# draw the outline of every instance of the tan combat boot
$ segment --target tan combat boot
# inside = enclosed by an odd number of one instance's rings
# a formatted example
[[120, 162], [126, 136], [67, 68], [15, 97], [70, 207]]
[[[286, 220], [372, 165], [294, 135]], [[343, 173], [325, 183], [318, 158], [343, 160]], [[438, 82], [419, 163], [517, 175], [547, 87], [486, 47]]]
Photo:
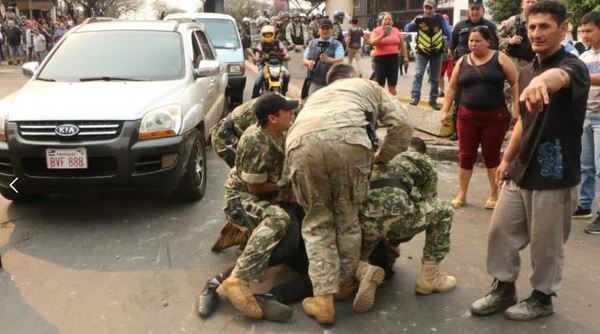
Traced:
[[335, 320], [335, 311], [333, 297], [332, 293], [327, 295], [321, 295], [313, 297], [305, 298], [302, 303], [302, 305], [304, 312], [307, 316], [314, 317], [318, 323], [325, 325], [329, 325], [334, 324]]
[[353, 306], [353, 310], [357, 312], [366, 312], [372, 309], [374, 305], [376, 289], [383, 282], [385, 275], [385, 271], [381, 268], [377, 266], [371, 265], [366, 262], [360, 261], [355, 275], [359, 282], [359, 287], [354, 300]]
[[249, 287], [249, 283], [236, 277], [230, 276], [222, 283], [217, 290], [218, 294], [228, 299], [234, 307], [246, 316], [255, 319], [263, 319], [263, 312], [252, 293]]
[[339, 292], [335, 294], [334, 295], [334, 299], [337, 301], [344, 301], [350, 298], [350, 297], [353, 293], [357, 291], [358, 287], [358, 283], [356, 280], [352, 279], [352, 280], [346, 282], [339, 285]]
[[422, 260], [422, 267], [420, 275], [417, 278], [415, 287], [415, 291], [420, 294], [427, 295], [436, 292], [447, 292], [453, 289], [456, 285], [456, 281], [455, 277], [440, 273], [439, 268], [439, 262], [433, 261]]
[[219, 252], [229, 247], [246, 243], [248, 235], [244, 230], [233, 223], [228, 219], [220, 232], [219, 239], [215, 242], [211, 249], [214, 252]]

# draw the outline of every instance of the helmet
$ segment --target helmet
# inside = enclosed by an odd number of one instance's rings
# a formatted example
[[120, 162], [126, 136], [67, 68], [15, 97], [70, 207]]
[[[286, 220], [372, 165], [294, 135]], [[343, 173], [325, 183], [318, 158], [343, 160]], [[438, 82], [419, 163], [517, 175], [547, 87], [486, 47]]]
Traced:
[[261, 16], [257, 18], [255, 22], [257, 26], [260, 26], [267, 23], [268, 21], [265, 17]]
[[300, 15], [298, 12], [296, 12], [292, 14], [292, 18], [297, 18], [298, 17], [299, 19]]
[[298, 15], [302, 18], [307, 18], [307, 15], [305, 13], [301, 13]]
[[323, 16], [321, 12], [318, 10], [316, 9], [312, 11], [312, 13], [313, 17], [317, 18], [317, 14], [320, 18], [321, 17]]
[[279, 16], [281, 19], [288, 18], [289, 20], [290, 16], [290, 13], [286, 11], [284, 11], [280, 13]]
[[[261, 30], [261, 41], [269, 43], [273, 42], [275, 34], [275, 29], [273, 26], [269, 25], [265, 25]], [[269, 36], [264, 36], [267, 35]]]
[[244, 23], [250, 23], [251, 19], [250, 21], [250, 18], [246, 17], [244, 17], [242, 21]]
[[344, 11], [340, 10], [336, 10], [333, 14], [334, 21], [335, 20], [343, 20], [345, 16], [346, 15]]

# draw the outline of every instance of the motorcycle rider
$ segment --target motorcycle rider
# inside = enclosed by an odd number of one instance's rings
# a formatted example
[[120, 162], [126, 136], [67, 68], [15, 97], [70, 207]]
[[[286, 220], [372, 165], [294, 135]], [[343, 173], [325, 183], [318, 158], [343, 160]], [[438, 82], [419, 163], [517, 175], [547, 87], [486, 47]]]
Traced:
[[[284, 61], [291, 60], [287, 53], [287, 50], [281, 41], [275, 39], [275, 28], [270, 25], [266, 25], [261, 30], [261, 41], [258, 45], [254, 53], [254, 63], [258, 63], [256, 80], [253, 89], [252, 98], [257, 98], [260, 94], [260, 90], [264, 82], [264, 77], [262, 74], [262, 70], [264, 67], [272, 57], [276, 57], [280, 59], [280, 61]], [[286, 95], [290, 79], [290, 75], [286, 68], [282, 66], [283, 78], [281, 95]]]

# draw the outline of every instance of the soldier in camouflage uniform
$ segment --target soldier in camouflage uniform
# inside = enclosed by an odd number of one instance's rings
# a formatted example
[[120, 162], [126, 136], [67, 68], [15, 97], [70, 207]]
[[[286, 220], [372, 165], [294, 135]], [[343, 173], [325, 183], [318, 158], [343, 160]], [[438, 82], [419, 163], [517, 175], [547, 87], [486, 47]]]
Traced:
[[371, 176], [370, 188], [367, 199], [360, 212], [362, 239], [361, 259], [367, 260], [377, 245], [383, 238], [396, 243], [406, 242], [419, 233], [426, 231], [425, 245], [423, 250], [422, 269], [416, 281], [416, 292], [423, 294], [429, 294], [433, 292], [445, 292], [455, 288], [456, 282], [455, 277], [443, 275], [439, 272], [439, 263], [447, 255], [450, 245], [450, 234], [453, 211], [448, 202], [437, 198], [437, 173], [431, 160], [427, 155], [417, 152], [405, 152], [397, 156], [387, 164], [375, 166]]
[[249, 281], [263, 281], [272, 250], [284, 236], [290, 223], [290, 217], [277, 203], [287, 201], [282, 198], [277, 185], [282, 173], [284, 157], [283, 146], [285, 139], [284, 133], [291, 125], [293, 111], [299, 102], [288, 100], [274, 93], [262, 96], [256, 103], [255, 110], [258, 124], [248, 128], [241, 137], [237, 149], [236, 166], [232, 168], [225, 184], [226, 191], [225, 200], [226, 204], [225, 213], [235, 223], [251, 232], [249, 239], [230, 276], [217, 289], [218, 293], [230, 300], [234, 307], [250, 318], [263, 318], [263, 312], [249, 289]]
[[255, 98], [237, 107], [228, 115], [222, 119], [210, 130], [211, 140], [211, 144], [216, 154], [220, 157], [231, 167], [235, 166], [236, 153], [236, 149], [239, 140], [244, 131], [251, 125], [256, 123], [256, 116], [254, 112], [254, 107], [259, 98]]
[[[359, 79], [353, 67], [346, 64], [338, 64], [331, 68], [327, 77], [328, 86], [319, 90], [309, 97], [290, 130], [286, 142], [286, 173], [284, 181], [290, 180], [299, 204], [304, 208], [306, 215], [303, 221], [302, 232], [309, 261], [309, 275], [313, 285], [314, 298], [306, 298], [302, 303], [305, 314], [315, 317], [319, 323], [330, 324], [335, 322], [333, 295], [340, 292], [340, 285], [344, 285], [358, 277], [360, 282], [354, 309], [358, 311], [368, 311], [369, 303], [361, 296], [367, 296], [383, 279], [383, 269], [360, 262], [360, 225], [358, 219], [358, 210], [366, 198], [371, 163], [385, 163], [407, 148], [413, 129], [407, 110], [399, 104], [396, 99], [375, 83], [366, 79]], [[379, 151], [374, 155], [376, 139], [374, 127], [377, 120], [388, 127], [388, 133]]]

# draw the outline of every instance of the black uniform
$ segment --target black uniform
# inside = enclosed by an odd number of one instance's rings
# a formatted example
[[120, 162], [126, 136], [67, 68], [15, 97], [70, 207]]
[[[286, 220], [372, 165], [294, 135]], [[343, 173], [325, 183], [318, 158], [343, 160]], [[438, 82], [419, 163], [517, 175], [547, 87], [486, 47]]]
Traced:
[[487, 19], [483, 19], [476, 23], [471, 22], [469, 18], [465, 20], [461, 21], [454, 26], [452, 34], [452, 37], [449, 49], [453, 51], [453, 59], [456, 61], [465, 54], [470, 53], [468, 45], [468, 40], [469, 34], [472, 29], [477, 26], [487, 26], [492, 32], [492, 36], [495, 38], [491, 47], [493, 49], [498, 49], [498, 45], [497, 28], [495, 24]]

